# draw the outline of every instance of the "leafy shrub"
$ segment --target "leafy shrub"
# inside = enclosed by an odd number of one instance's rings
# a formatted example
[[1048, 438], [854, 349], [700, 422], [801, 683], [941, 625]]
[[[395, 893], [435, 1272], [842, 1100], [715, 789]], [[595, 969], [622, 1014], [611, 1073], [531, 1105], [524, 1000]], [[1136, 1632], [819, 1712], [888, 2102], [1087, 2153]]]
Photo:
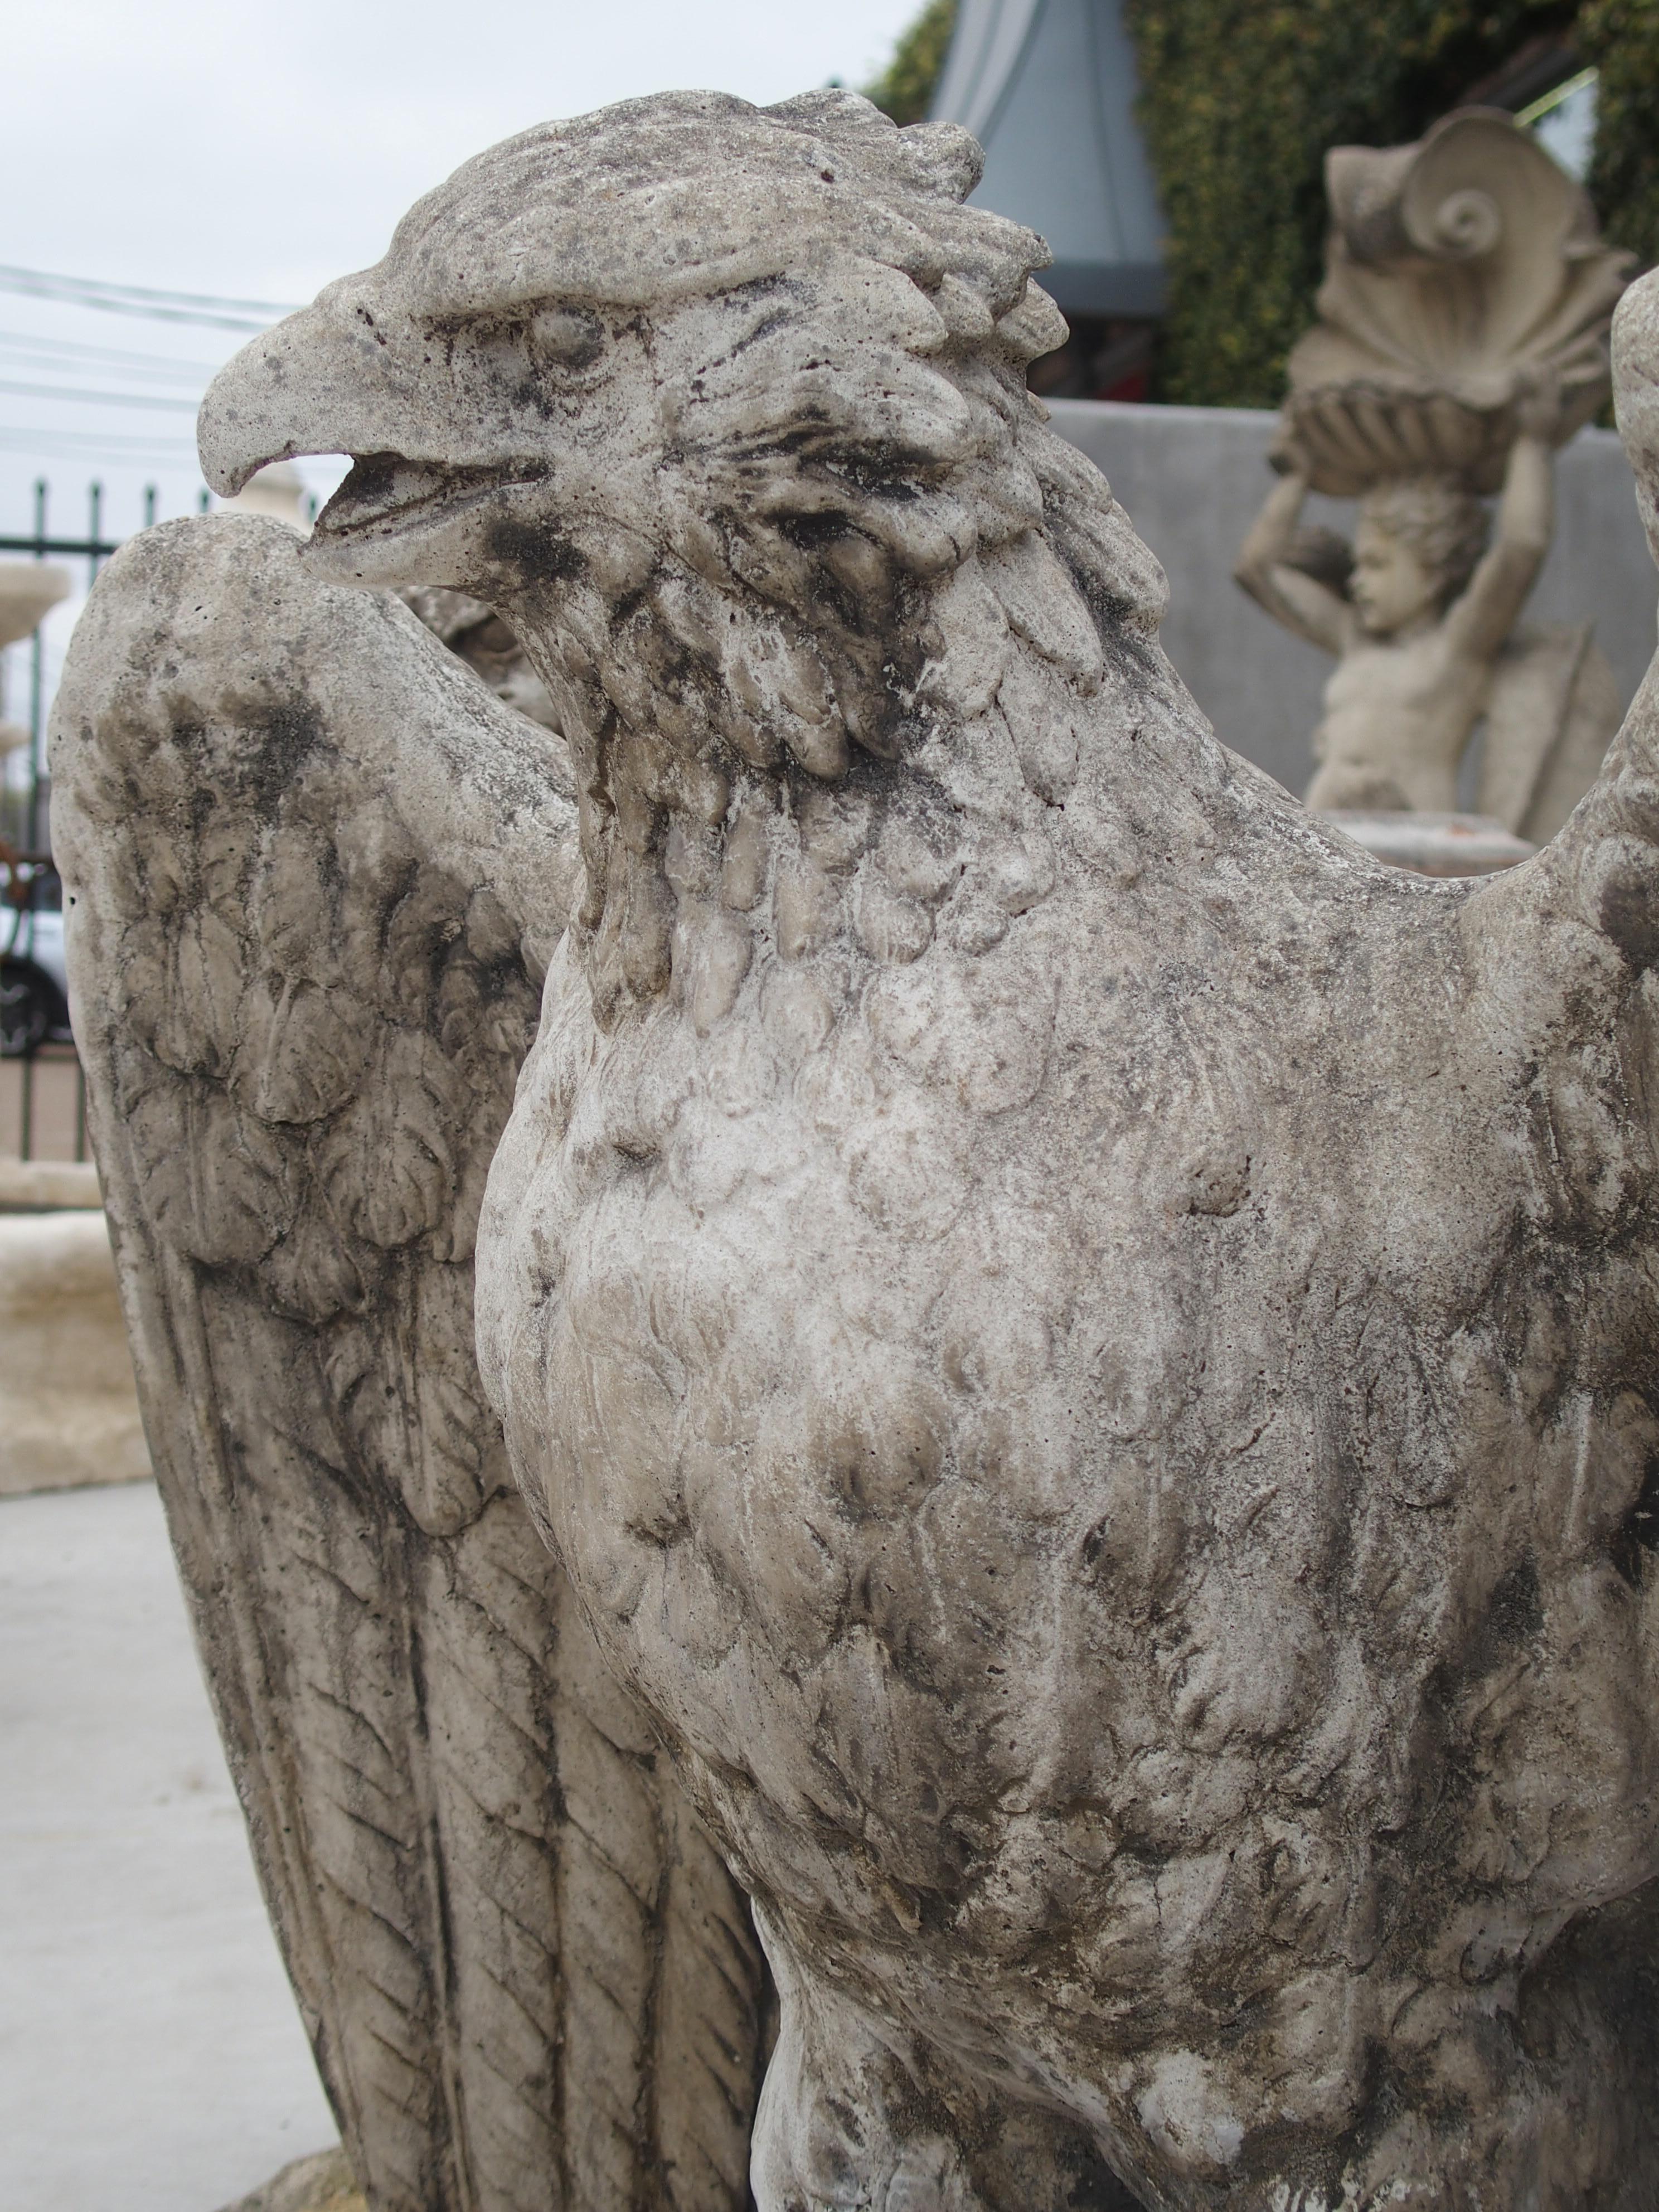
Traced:
[[1600, 68], [1597, 131], [1589, 186], [1608, 237], [1636, 252], [1644, 264], [1659, 261], [1659, 134], [1655, 123], [1656, 101], [1659, 101], [1659, 0], [1587, 0], [1577, 18], [1575, 42], [1583, 59]]
[[867, 96], [897, 124], [908, 125], [925, 118], [948, 49], [955, 22], [957, 0], [930, 0], [901, 37], [887, 69], [876, 82], [865, 88]]
[[[1571, 41], [1583, 61], [1601, 70], [1598, 129], [1589, 187], [1607, 234], [1650, 262], [1659, 258], [1659, 0], [1123, 0], [1142, 79], [1141, 116], [1165, 214], [1170, 292], [1154, 372], [1157, 397], [1194, 404], [1275, 406], [1282, 392], [1286, 353], [1312, 318], [1326, 233], [1323, 155], [1335, 143], [1388, 145], [1413, 140], [1532, 40]], [[955, 0], [927, 0], [869, 96], [901, 123], [925, 116], [954, 26]]]
[[1143, 82], [1142, 115], [1166, 216], [1170, 301], [1158, 350], [1156, 391], [1162, 398], [1195, 404], [1273, 406], [1282, 394], [1285, 354], [1312, 318], [1327, 222], [1322, 160], [1333, 144], [1395, 144], [1415, 138], [1532, 36], [1571, 30], [1574, 9], [1559, 0], [1500, 0], [1485, 8], [1443, 0], [1126, 0]]

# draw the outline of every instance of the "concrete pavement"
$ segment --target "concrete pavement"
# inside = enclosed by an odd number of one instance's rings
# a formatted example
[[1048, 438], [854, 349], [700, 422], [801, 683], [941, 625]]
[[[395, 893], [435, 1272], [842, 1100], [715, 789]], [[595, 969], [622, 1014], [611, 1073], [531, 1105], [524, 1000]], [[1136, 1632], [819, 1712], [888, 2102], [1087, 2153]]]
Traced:
[[211, 2212], [336, 2136], [259, 1899], [240, 1819], [198, 1671], [155, 1487], [147, 1484], [0, 1499], [0, 2212]]

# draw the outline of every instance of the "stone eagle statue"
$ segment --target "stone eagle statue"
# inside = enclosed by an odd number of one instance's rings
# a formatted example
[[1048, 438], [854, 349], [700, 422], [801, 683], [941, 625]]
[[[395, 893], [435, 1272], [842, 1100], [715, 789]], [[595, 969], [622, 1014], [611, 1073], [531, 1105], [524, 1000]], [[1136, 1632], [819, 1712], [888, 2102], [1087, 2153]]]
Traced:
[[[1651, 684], [1562, 835], [1526, 866], [1479, 884], [1425, 882], [1376, 864], [1216, 742], [1158, 647], [1162, 576], [1094, 468], [1046, 428], [1024, 369], [1060, 336], [1034, 235], [963, 202], [978, 173], [972, 141], [827, 91], [762, 110], [716, 94], [668, 94], [532, 131], [467, 164], [402, 222], [386, 258], [250, 345], [208, 394], [202, 453], [222, 492], [276, 458], [343, 450], [354, 465], [310, 541], [234, 516], [148, 532], [105, 571], [78, 631], [57, 710], [54, 812], [91, 1109], [155, 1455], [273, 1912], [349, 2147], [378, 2212], [726, 2208], [777, 2212], [1314, 2212], [1314, 2208], [1649, 2208], [1659, 2186], [1659, 783]], [[420, 584], [499, 608], [546, 685], [562, 739], [498, 707], [392, 594]], [[1650, 279], [1621, 309], [1620, 408], [1649, 497], [1659, 474], [1659, 292]]]

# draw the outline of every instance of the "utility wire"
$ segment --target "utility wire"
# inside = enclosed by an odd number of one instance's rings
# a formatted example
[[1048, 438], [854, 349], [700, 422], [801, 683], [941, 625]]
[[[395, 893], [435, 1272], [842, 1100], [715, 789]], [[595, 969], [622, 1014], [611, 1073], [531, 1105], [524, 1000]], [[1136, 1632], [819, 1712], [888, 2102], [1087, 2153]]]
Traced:
[[177, 307], [198, 307], [213, 309], [234, 309], [280, 315], [296, 311], [294, 303], [283, 303], [238, 296], [212, 295], [123, 283], [116, 281], [88, 279], [25, 269], [0, 264], [0, 276], [7, 279], [43, 283]]
[[76, 363], [85, 362], [121, 369], [131, 374], [175, 381], [189, 379], [208, 380], [216, 374], [217, 364], [185, 361], [141, 352], [35, 336], [21, 332], [0, 331], [0, 352], [25, 354], [43, 360]]
[[199, 400], [169, 395], [130, 394], [21, 381], [0, 377], [0, 392], [16, 395], [168, 410], [198, 411]]
[[252, 331], [266, 328], [270, 319], [294, 311], [289, 304], [179, 292], [86, 279], [0, 264], [0, 290], [147, 319]]
[[79, 455], [99, 450], [116, 456], [152, 453], [195, 457], [196, 448], [191, 441], [183, 439], [56, 430], [0, 426], [0, 444], [15, 450], [45, 452], [53, 448]]
[[231, 310], [277, 316], [295, 311], [293, 304], [222, 295], [203, 295], [30, 270], [10, 264], [0, 264], [0, 283], [7, 289], [26, 285], [83, 293], [104, 298], [180, 309]]
[[40, 437], [70, 442], [112, 444], [117, 446], [164, 446], [194, 451], [194, 442], [187, 438], [169, 438], [161, 433], [152, 434], [49, 428], [43, 429], [39, 426], [0, 426], [0, 435], [13, 437]]

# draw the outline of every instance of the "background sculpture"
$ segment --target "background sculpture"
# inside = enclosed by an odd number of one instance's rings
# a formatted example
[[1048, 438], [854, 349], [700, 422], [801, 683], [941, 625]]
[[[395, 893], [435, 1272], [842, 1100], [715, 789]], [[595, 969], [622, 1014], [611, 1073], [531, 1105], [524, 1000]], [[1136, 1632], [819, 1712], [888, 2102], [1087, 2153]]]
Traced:
[[[1390, 149], [1335, 149], [1327, 165], [1333, 223], [1318, 324], [1293, 349], [1277, 465], [1285, 472], [1240, 554], [1238, 579], [1277, 620], [1340, 658], [1314, 748], [1321, 764], [1306, 797], [1317, 808], [1454, 811], [1464, 748], [1485, 716], [1479, 811], [1534, 843], [1551, 836], [1589, 784], [1620, 717], [1617, 686], [1586, 625], [1527, 630], [1515, 626], [1547, 547], [1553, 519], [1548, 456], [1601, 405], [1608, 389], [1605, 332], [1632, 257], [1600, 246], [1585, 194], [1507, 116], [1470, 110], [1446, 118], [1419, 144]], [[1297, 527], [1309, 489], [1362, 501], [1355, 547]], [[1480, 495], [1502, 489], [1492, 543]]]
[[[1659, 1861], [1652, 980], [1659, 889], [1650, 690], [1572, 823], [1534, 860], [1474, 888], [1386, 870], [1216, 744], [1156, 646], [1163, 580], [1100, 477], [1044, 426], [1023, 371], [1055, 337], [1035, 237], [963, 203], [978, 173], [972, 142], [825, 91], [763, 112], [713, 94], [667, 95], [527, 133], [467, 165], [404, 219], [385, 259], [252, 345], [209, 395], [203, 458], [222, 492], [281, 454], [348, 450], [355, 466], [307, 544], [234, 517], [149, 533], [100, 580], [60, 695], [54, 761], [83, 1050], [153, 1442], [279, 1925], [354, 2151], [380, 2208], [738, 2204], [747, 2128], [762, 2212], [1177, 2208], [1646, 2206], [1659, 2179]], [[548, 686], [569, 752], [499, 708], [380, 587], [421, 578], [499, 606]], [[1621, 392], [1644, 482], [1659, 474], [1653, 287], [1626, 301]], [[775, 2049], [766, 1983], [712, 1838], [750, 1899], [776, 1988]]]
[[485, 682], [501, 701], [557, 734], [556, 719], [546, 689], [533, 670], [519, 641], [497, 611], [467, 594], [443, 588], [406, 586], [399, 594], [422, 621]]
[[[28, 636], [52, 608], [69, 595], [71, 580], [63, 568], [36, 562], [0, 562], [0, 649]], [[0, 720], [0, 757], [28, 743], [28, 732], [23, 726]], [[0, 669], [0, 713], [4, 709], [3, 669]]]

